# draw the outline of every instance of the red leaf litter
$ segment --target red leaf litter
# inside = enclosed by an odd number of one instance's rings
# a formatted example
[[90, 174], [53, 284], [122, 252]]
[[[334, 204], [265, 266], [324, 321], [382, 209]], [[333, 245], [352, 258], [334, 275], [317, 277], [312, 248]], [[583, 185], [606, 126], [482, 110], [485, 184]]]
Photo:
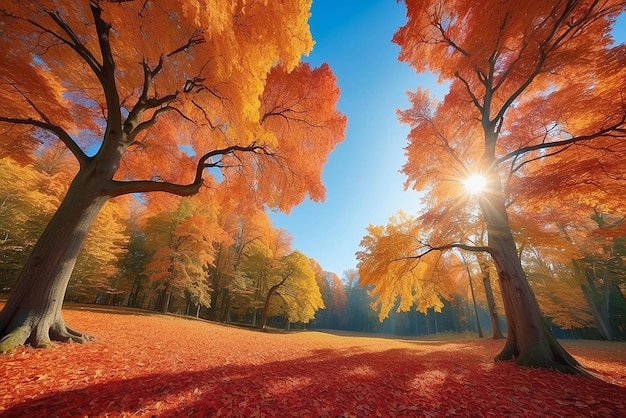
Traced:
[[626, 342], [571, 341], [563, 343], [598, 379], [568, 375], [549, 370], [522, 368], [510, 363], [493, 363], [492, 358], [502, 348], [503, 342], [490, 340], [426, 341], [339, 336], [317, 332], [281, 334], [265, 333], [170, 316], [146, 315], [126, 315], [118, 313], [65, 310], [63, 315], [70, 326], [96, 334], [97, 340], [88, 344], [55, 344], [46, 349], [21, 348], [12, 353], [0, 356], [0, 417], [389, 417], [626, 417]]

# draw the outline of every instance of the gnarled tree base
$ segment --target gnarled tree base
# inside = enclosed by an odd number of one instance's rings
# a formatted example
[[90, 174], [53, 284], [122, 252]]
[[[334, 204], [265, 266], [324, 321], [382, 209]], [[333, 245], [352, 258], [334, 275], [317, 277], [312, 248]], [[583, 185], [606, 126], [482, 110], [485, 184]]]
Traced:
[[37, 314], [31, 310], [29, 311], [20, 311], [14, 314], [9, 326], [2, 330], [2, 339], [0, 339], [0, 353], [6, 353], [14, 350], [21, 345], [30, 345], [37, 348], [41, 348], [49, 346], [52, 341], [85, 343], [94, 339], [94, 337], [74, 330], [66, 326], [65, 322], [60, 313], [54, 316]]
[[590, 377], [594, 377], [556, 341], [546, 328], [543, 333], [547, 343], [544, 348], [544, 344], [536, 344], [530, 349], [522, 351], [518, 348], [514, 337], [509, 336], [503, 349], [493, 360], [497, 362], [504, 361], [511, 361], [515, 360], [516, 364], [526, 367], [538, 367], [552, 369], [571, 374], [581, 375]]

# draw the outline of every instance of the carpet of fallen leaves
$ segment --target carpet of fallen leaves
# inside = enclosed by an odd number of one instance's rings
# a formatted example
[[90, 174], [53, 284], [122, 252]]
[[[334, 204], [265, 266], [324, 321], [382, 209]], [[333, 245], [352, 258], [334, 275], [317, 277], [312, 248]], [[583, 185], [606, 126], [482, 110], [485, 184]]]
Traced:
[[422, 341], [332, 335], [318, 332], [279, 334], [265, 333], [170, 316], [143, 315], [67, 310], [63, 313], [69, 325], [96, 334], [97, 340], [88, 344], [55, 344], [47, 349], [21, 348], [12, 353], [0, 356], [0, 417], [135, 417], [215, 416], [256, 417], [428, 417], [461, 416], [499, 417], [626, 417], [626, 344], [591, 341], [562, 342], [598, 379], [567, 375], [549, 370], [521, 368], [509, 363], [494, 363], [492, 359], [504, 342], [488, 340]]

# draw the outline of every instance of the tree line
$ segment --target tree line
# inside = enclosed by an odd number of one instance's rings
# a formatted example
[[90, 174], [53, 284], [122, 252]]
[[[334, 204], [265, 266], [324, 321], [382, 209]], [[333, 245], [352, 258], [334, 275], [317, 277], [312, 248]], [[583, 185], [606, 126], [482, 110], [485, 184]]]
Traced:
[[[329, 65], [312, 68], [301, 60], [314, 46], [308, 23], [311, 1], [177, 2], [166, 7], [151, 1], [74, 1], [70, 9], [66, 2], [47, 0], [29, 4], [11, 0], [0, 7], [0, 70], [0, 144], [8, 191], [21, 175], [43, 186], [7, 196], [2, 205], [4, 242], [23, 233], [2, 263], [19, 273], [0, 317], [0, 351], [5, 352], [25, 343], [44, 348], [53, 340], [87, 342], [91, 336], [67, 327], [60, 307], [67, 292], [79, 296], [97, 270], [104, 298], [112, 297], [117, 284], [109, 279], [132, 270], [145, 274], [156, 292], [158, 310], [168, 310], [173, 300], [184, 301], [185, 311], [217, 308], [219, 319], [261, 309], [260, 321], [281, 310], [289, 322], [307, 322], [323, 304], [319, 266], [287, 245], [285, 238], [262, 221], [266, 208], [287, 212], [306, 198], [323, 201], [322, 168], [331, 151], [343, 140], [347, 118], [336, 110], [340, 89]], [[563, 0], [543, 3], [421, 0], [406, 3], [407, 21], [392, 38], [400, 48], [399, 59], [421, 72], [430, 71], [449, 86], [444, 98], [435, 98], [423, 87], [409, 93], [409, 108], [398, 112], [399, 121], [410, 126], [406, 149], [406, 187], [423, 193], [424, 210], [414, 216], [397, 215], [385, 226], [370, 225], [357, 253], [359, 285], [367, 289], [381, 321], [392, 311], [443, 309], [469, 288], [476, 318], [478, 287], [464, 282], [482, 282], [492, 327], [503, 312], [506, 322], [506, 342], [495, 360], [585, 374], [585, 370], [554, 338], [549, 321], [564, 327], [594, 322], [606, 339], [623, 332], [622, 238], [626, 235], [623, 208], [626, 124], [624, 44], [615, 44], [610, 28], [626, 9], [623, 1]], [[128, 300], [138, 303], [146, 283], [132, 283]], [[469, 177], [484, 179], [484, 189], [464, 190]], [[563, 307], [567, 304], [587, 307], [573, 314]], [[131, 259], [123, 246], [146, 254]], [[44, 214], [44, 229], [32, 213]], [[17, 195], [24, 196], [24, 204], [13, 205]], [[121, 218], [133, 219], [130, 224], [117, 224]], [[291, 282], [299, 291], [287, 291]]]

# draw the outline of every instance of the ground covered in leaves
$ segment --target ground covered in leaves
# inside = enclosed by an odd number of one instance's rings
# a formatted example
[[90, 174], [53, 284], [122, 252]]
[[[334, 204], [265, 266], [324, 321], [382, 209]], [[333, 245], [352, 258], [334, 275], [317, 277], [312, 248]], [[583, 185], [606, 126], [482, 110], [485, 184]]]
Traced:
[[264, 333], [169, 316], [143, 315], [67, 310], [63, 313], [69, 325], [96, 334], [98, 340], [89, 344], [56, 344], [47, 349], [22, 348], [0, 358], [0, 417], [135, 417], [214, 416], [267, 417], [407, 417], [420, 416], [543, 417], [547, 416], [626, 417], [626, 344], [591, 341], [563, 342], [570, 352], [600, 379], [572, 376], [548, 370], [520, 368], [510, 363], [493, 364], [492, 359], [504, 342], [489, 340], [421, 341], [339, 336], [316, 332], [281, 334]]

